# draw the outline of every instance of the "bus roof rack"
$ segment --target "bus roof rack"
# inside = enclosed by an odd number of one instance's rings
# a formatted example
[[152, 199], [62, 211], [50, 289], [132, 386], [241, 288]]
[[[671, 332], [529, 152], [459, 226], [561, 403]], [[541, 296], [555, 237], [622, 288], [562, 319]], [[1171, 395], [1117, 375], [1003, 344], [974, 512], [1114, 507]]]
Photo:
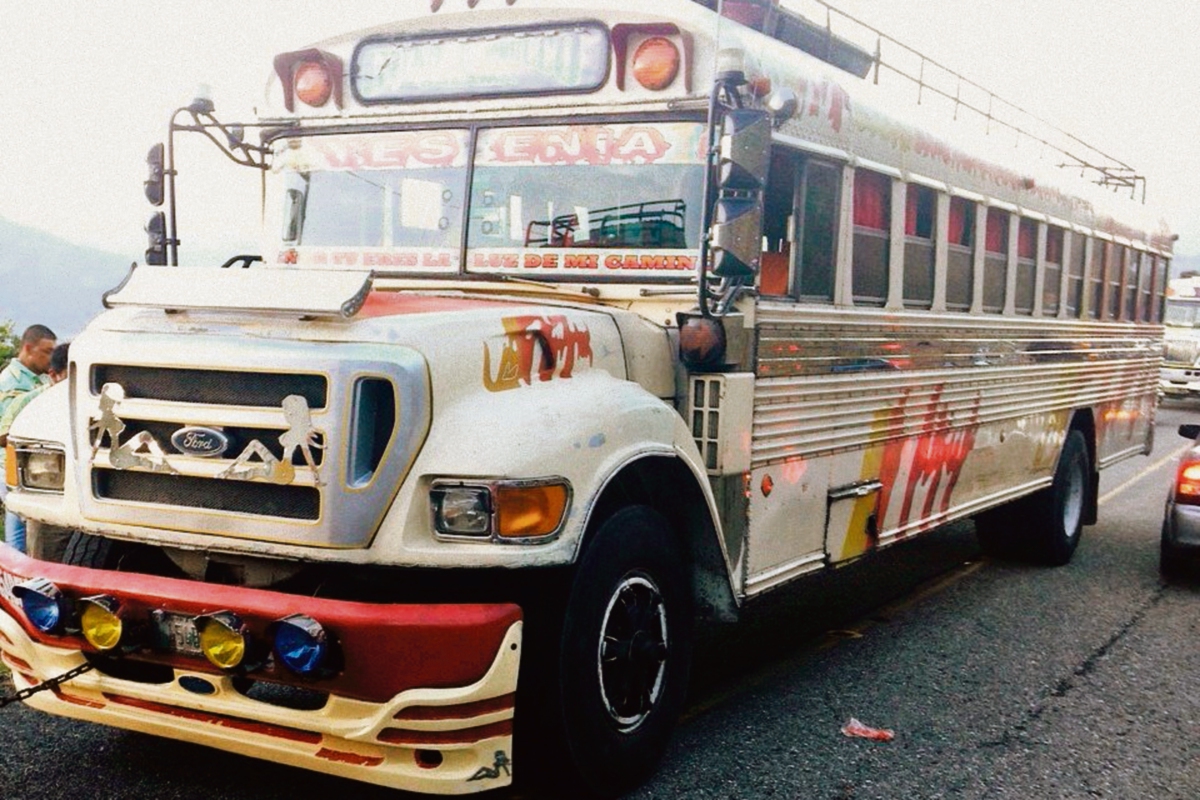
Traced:
[[[988, 134], [994, 126], [1051, 149], [1060, 156], [1059, 167], [1079, 170], [1081, 176], [1099, 185], [1118, 191], [1128, 188], [1131, 198], [1145, 200], [1145, 177], [1128, 164], [1108, 154], [864, 22], [821, 0], [788, 0], [789, 7], [780, 6], [780, 0], [694, 0], [713, 11], [720, 9], [725, 17], [752, 28], [863, 79], [870, 74], [877, 85], [882, 75], [893, 75], [915, 87], [918, 105], [929, 96], [938, 97], [952, 105], [954, 118], [963, 110], [983, 118]], [[813, 21], [823, 17], [824, 23]]]

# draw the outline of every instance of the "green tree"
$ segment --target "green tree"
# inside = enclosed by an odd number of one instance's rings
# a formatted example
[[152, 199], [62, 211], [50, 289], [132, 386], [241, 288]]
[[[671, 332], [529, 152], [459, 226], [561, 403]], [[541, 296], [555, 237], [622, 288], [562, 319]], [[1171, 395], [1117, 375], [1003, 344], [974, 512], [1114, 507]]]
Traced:
[[14, 330], [14, 325], [12, 321], [0, 322], [0, 370], [6, 367], [11, 359], [19, 352], [20, 346], [20, 339], [18, 334]]

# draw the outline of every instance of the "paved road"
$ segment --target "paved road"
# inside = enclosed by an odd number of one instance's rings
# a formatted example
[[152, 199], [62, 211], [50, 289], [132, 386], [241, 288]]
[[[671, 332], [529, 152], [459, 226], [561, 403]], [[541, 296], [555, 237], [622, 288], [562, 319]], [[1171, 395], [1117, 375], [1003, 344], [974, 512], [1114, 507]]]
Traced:
[[[701, 644], [691, 705], [659, 775], [630, 798], [830, 798], [1200, 798], [1200, 692], [1192, 688], [1200, 676], [1200, 584], [1163, 585], [1157, 573], [1157, 535], [1163, 500], [1173, 467], [1169, 456], [1185, 444], [1173, 432], [1181, 421], [1200, 421], [1200, 407], [1168, 406], [1161, 411], [1155, 454], [1126, 462], [1103, 474], [1101, 522], [1088, 530], [1072, 565], [1054, 570], [980, 558], [969, 524], [953, 526], [870, 563], [855, 566], [760, 603], [743, 625], [708, 632]], [[7, 800], [71, 797], [289, 800], [336, 795], [397, 800], [404, 795], [189, 745], [49, 717], [21, 707], [0, 711], [0, 796]], [[890, 744], [847, 738], [838, 731], [851, 718], [896, 731]]]

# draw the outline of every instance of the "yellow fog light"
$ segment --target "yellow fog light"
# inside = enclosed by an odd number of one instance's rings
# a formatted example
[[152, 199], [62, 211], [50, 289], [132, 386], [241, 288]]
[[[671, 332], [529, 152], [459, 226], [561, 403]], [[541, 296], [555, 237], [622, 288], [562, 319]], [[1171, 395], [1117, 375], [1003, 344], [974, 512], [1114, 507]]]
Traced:
[[245, 627], [239, 618], [231, 612], [220, 612], [209, 616], [199, 617], [194, 621], [198, 632], [201, 651], [210, 662], [221, 669], [231, 669], [238, 666], [243, 660], [246, 654], [247, 644]]
[[538, 537], [553, 534], [560, 528], [570, 497], [568, 485], [564, 483], [549, 483], [536, 485], [498, 485], [495, 489], [497, 532], [500, 537]]
[[80, 627], [85, 638], [92, 646], [101, 651], [113, 650], [119, 644], [123, 630], [123, 625], [119, 615], [119, 603], [114, 597], [101, 595], [82, 599], [80, 603], [82, 610], [80, 617]]

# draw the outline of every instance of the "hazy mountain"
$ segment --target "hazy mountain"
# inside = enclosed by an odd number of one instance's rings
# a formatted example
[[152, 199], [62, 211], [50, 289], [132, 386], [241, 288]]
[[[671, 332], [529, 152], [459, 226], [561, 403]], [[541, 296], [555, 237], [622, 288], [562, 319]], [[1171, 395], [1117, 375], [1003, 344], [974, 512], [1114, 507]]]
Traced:
[[0, 322], [11, 320], [18, 335], [28, 325], [38, 323], [47, 325], [63, 339], [75, 336], [93, 316], [102, 310], [101, 296], [104, 292], [118, 285], [128, 271], [133, 259], [115, 254], [73, 244], [45, 232], [19, 225], [0, 218]]

